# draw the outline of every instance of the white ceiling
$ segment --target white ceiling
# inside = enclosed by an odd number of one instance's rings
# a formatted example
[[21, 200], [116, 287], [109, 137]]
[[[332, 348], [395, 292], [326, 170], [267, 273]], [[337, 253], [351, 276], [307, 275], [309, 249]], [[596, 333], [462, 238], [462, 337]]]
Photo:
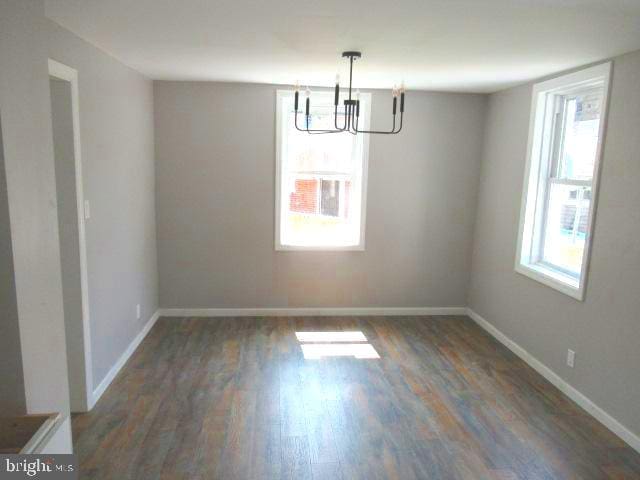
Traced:
[[233, 81], [290, 84], [298, 80], [303, 85], [332, 85], [338, 69], [344, 78], [348, 75], [347, 62], [340, 57], [341, 50], [363, 50], [363, 58], [356, 64], [354, 81], [358, 87], [387, 88], [404, 79], [408, 88], [436, 90], [487, 92], [640, 48], [640, 0], [240, 0], [46, 0], [47, 16], [152, 79]]

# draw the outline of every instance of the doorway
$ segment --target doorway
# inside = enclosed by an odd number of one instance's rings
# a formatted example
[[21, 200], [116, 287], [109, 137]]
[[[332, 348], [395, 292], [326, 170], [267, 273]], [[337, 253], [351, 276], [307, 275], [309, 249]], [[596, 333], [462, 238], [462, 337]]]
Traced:
[[79, 122], [78, 76], [76, 70], [53, 60], [49, 60], [49, 73], [57, 200], [65, 327], [70, 400], [71, 412], [85, 412], [90, 410], [94, 403], [91, 360], [89, 316], [89, 305], [85, 225], [85, 214], [82, 175]]

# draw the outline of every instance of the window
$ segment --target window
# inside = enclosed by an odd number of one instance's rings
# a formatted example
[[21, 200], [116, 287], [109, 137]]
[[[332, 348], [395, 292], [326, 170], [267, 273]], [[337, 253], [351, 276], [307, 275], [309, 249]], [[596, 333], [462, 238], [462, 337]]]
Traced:
[[[319, 134], [310, 134], [296, 130], [294, 123], [294, 108], [293, 91], [277, 91], [277, 114], [276, 219], [276, 250], [364, 250], [364, 231], [368, 136], [345, 133]], [[314, 92], [311, 96], [311, 106], [310, 129], [334, 128], [334, 101], [333, 92]], [[360, 122], [369, 123], [370, 94], [361, 94]], [[298, 125], [302, 128], [305, 121], [305, 114], [298, 114]]]
[[516, 263], [517, 271], [578, 299], [583, 300], [594, 219], [599, 161], [601, 153], [606, 111], [608, 87], [611, 65], [607, 63], [535, 85], [533, 93], [527, 164]]

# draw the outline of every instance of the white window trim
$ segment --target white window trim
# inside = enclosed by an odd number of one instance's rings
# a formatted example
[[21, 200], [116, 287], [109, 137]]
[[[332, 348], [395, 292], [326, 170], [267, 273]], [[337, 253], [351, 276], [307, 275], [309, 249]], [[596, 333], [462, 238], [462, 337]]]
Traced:
[[[361, 180], [361, 189], [360, 236], [360, 241], [358, 245], [344, 246], [325, 246], [291, 245], [282, 244], [280, 239], [282, 206], [281, 201], [281, 188], [282, 168], [281, 153], [282, 149], [281, 112], [279, 107], [283, 98], [293, 98], [293, 90], [276, 90], [276, 147], [275, 224], [275, 251], [365, 251], [366, 212], [368, 177], [369, 135], [363, 134], [363, 162]], [[360, 93], [362, 104], [360, 120], [363, 125], [360, 129], [368, 129], [371, 109], [371, 93]], [[334, 95], [331, 90], [311, 92], [312, 100], [314, 95]], [[303, 105], [304, 97], [301, 93], [300, 105]], [[347, 133], [340, 133], [334, 135], [350, 135]], [[304, 118], [304, 113], [299, 117], [299, 121]]]
[[[588, 276], [592, 242], [598, 199], [599, 180], [601, 168], [601, 161], [606, 129], [611, 70], [612, 66], [611, 61], [573, 73], [535, 84], [533, 88], [527, 150], [527, 156], [523, 186], [515, 265], [515, 271], [580, 301], [584, 300]], [[531, 262], [532, 244], [536, 219], [540, 214], [539, 204], [541, 195], [540, 189], [541, 177], [546, 174], [540, 171], [541, 168], [548, 168], [541, 159], [541, 149], [544, 111], [538, 114], [545, 105], [545, 95], [572, 86], [588, 85], [595, 82], [603, 82], [604, 86], [599, 134], [592, 181], [591, 204], [585, 240], [585, 244], [579, 280], [539, 262]]]

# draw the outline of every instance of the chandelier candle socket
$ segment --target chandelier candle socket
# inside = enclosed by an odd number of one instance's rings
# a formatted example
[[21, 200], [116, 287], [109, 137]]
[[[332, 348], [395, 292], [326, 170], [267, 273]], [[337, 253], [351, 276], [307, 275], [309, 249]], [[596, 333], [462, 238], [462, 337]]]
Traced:
[[[305, 115], [304, 129], [298, 126], [299, 87], [297, 81], [295, 86], [294, 101], [294, 123], [297, 130], [311, 134], [320, 134], [339, 133], [346, 132], [355, 135], [359, 133], [366, 134], [396, 134], [401, 131], [403, 123], [404, 104], [405, 92], [404, 81], [399, 88], [395, 84], [392, 90], [392, 110], [393, 122], [391, 130], [386, 131], [368, 130], [359, 130], [360, 102], [360, 98], [359, 90], [356, 91], [353, 99], [352, 96], [353, 63], [356, 59], [361, 58], [361, 53], [356, 51], [347, 51], [342, 53], [342, 57], [350, 59], [348, 98], [344, 100], [344, 112], [339, 114], [345, 118], [341, 126], [338, 125], [340, 88], [340, 76], [336, 75], [335, 83], [334, 106], [334, 129], [313, 129], [309, 128], [310, 120], [310, 90], [308, 86], [306, 90]], [[397, 123], [398, 96], [400, 96], [400, 113], [399, 126]]]

